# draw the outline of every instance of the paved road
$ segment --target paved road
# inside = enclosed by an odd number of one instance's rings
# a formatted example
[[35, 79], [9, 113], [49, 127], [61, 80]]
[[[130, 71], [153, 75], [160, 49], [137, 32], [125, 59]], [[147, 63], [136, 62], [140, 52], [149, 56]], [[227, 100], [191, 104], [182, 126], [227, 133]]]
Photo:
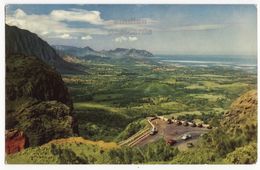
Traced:
[[[172, 139], [177, 140], [177, 142], [176, 146], [182, 146], [188, 142], [195, 142], [195, 138], [196, 140], [200, 135], [208, 132], [210, 130], [206, 128], [193, 127], [180, 125], [179, 126], [175, 123], [169, 124], [167, 124], [167, 122], [161, 119], [156, 119], [151, 121], [153, 124], [158, 129], [158, 133], [152, 136], [150, 136], [146, 138], [137, 144], [136, 146], [144, 146], [145, 144], [153, 142], [161, 138], [163, 138], [166, 140]], [[192, 138], [192, 139], [185, 141], [180, 138], [186, 133], [191, 134]]]

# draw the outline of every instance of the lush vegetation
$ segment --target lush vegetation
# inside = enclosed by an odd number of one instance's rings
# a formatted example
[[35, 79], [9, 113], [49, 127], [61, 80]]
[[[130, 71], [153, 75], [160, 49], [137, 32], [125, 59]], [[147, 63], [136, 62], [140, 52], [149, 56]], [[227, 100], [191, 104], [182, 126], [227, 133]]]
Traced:
[[72, 136], [77, 130], [77, 126], [73, 123], [72, 102], [68, 90], [65, 86], [60, 74], [36, 57], [16, 54], [9, 54], [6, 59], [6, 113], [6, 129], [18, 129], [23, 131], [27, 137], [27, 146], [38, 146], [56, 138]]
[[[177, 67], [170, 65], [163, 65], [128, 63], [111, 63], [107, 61], [90, 62], [86, 61], [85, 65], [88, 69], [88, 74], [66, 75], [62, 77], [66, 84], [73, 99], [73, 106], [78, 122], [79, 135], [92, 140], [117, 141], [123, 141], [148, 125], [144, 118], [153, 115], [164, 115], [182, 120], [204, 122], [218, 128], [205, 135], [197, 142], [196, 146], [185, 151], [180, 151], [174, 147], [167, 146], [163, 139], [140, 148], [116, 147], [105, 148], [92, 143], [78, 142], [53, 143], [33, 148], [29, 148], [22, 152], [7, 157], [8, 163], [139, 163], [253, 163], [256, 158], [252, 151], [255, 147], [256, 137], [256, 124], [251, 124], [245, 119], [256, 120], [253, 113], [241, 120], [244, 124], [242, 128], [225, 126], [221, 125], [223, 117], [230, 105], [240, 94], [256, 87], [256, 74], [240, 70], [234, 70], [230, 68], [214, 67], [203, 68], [197, 67]], [[20, 114], [13, 119], [14, 111], [10, 110], [7, 117], [8, 127], [14, 125], [24, 130], [30, 137], [31, 146], [36, 146], [50, 140], [73, 135], [69, 107], [58, 102], [37, 102], [42, 98], [31, 96], [39, 94], [32, 85], [20, 92], [24, 92], [21, 97], [12, 98], [13, 95], [9, 97], [8, 108], [19, 105], [16, 109]], [[10, 84], [14, 82], [9, 75], [16, 74], [12, 65], [8, 64], [8, 88], [14, 88]], [[249, 107], [236, 105], [232, 107], [242, 109]], [[240, 122], [232, 122], [233, 116], [227, 124], [235, 124]], [[34, 76], [34, 74], [23, 73], [25, 75]], [[65, 117], [60, 121], [57, 117]], [[234, 114], [236, 110], [228, 112]], [[43, 97], [49, 97], [48, 93]], [[17, 59], [14, 63], [20, 62]]]
[[203, 138], [198, 142], [198, 146], [192, 149], [186, 151], [179, 154], [174, 158], [172, 163], [191, 163], [195, 164], [206, 163], [237, 163], [244, 164], [255, 163], [257, 154], [256, 153], [257, 129], [257, 123], [256, 119], [257, 115], [257, 97], [256, 91], [250, 91], [236, 100], [232, 105], [230, 109], [226, 114], [222, 116], [222, 119], [218, 127], [207, 134], [203, 135]]
[[[11, 163], [59, 163], [63, 164], [72, 163], [98, 164], [103, 163], [129, 164], [134, 163], [191, 163], [195, 164], [242, 163], [248, 164], [256, 162], [257, 118], [257, 97], [256, 93], [257, 77], [255, 68], [245, 67], [240, 67], [233, 65], [226, 66], [214, 64], [210, 65], [199, 65], [179, 64], [168, 62], [160, 62], [168, 58], [161, 59], [154, 58], [152, 54], [143, 50], [127, 49], [114, 49], [106, 52], [109, 57], [96, 56], [100, 52], [87, 56], [83, 55], [77, 58], [73, 56], [67, 56], [68, 62], [62, 60], [50, 46], [35, 35], [26, 31], [22, 31], [15, 27], [6, 26], [8, 39], [6, 49], [7, 53], [6, 62], [6, 129], [17, 129], [24, 132], [28, 148], [20, 152], [6, 156], [6, 162]], [[169, 146], [162, 138], [141, 147], [135, 147], [119, 146], [115, 143], [126, 139], [143, 129], [147, 124], [146, 118], [153, 115], [163, 115], [169, 118], [176, 118], [182, 120], [207, 123], [215, 127], [207, 134], [202, 134], [192, 147], [184, 150]], [[237, 97], [249, 90], [251, 91], [234, 102]], [[16, 142], [15, 137], [9, 140], [10, 145]], [[52, 66], [63, 73], [68, 73], [61, 76]], [[40, 48], [35, 48], [33, 44], [38, 44]], [[89, 48], [80, 49], [94, 51]], [[74, 61], [78, 64], [68, 63]]]
[[206, 164], [241, 163], [255, 163], [256, 159], [256, 139], [247, 140], [248, 133], [244, 132], [242, 136], [238, 136], [227, 134], [224, 129], [218, 128], [208, 134], [204, 135], [198, 142], [196, 146], [185, 151], [179, 151], [177, 147], [173, 147], [166, 145], [163, 139], [157, 141], [149, 144], [143, 147], [136, 147], [132, 148], [128, 147], [119, 147], [115, 144], [111, 143], [112, 144], [101, 142], [95, 142], [82, 139], [65, 139], [61, 142], [58, 140], [42, 146], [33, 148], [29, 148], [19, 153], [7, 157], [7, 163], [61, 163], [65, 164], [69, 163], [102, 164], [112, 163], [113, 164], [159, 163], [195, 164]]
[[127, 147], [119, 148], [113, 144], [108, 147], [105, 145], [100, 145], [99, 143], [89, 142], [84, 140], [80, 140], [72, 142], [68, 138], [68, 142], [58, 143], [53, 142], [39, 147], [31, 148], [25, 150], [19, 153], [7, 157], [7, 163], [41, 163], [45, 164], [50, 163], [75, 164], [79, 163], [90, 164], [106, 163], [119, 164], [144, 163], [155, 162], [163, 162], [172, 160], [179, 152], [177, 148], [166, 146], [164, 140], [160, 140], [154, 143], [148, 145], [142, 148], [131, 148]]
[[100, 140], [113, 141], [121, 137], [117, 136], [132, 122], [146, 117], [150, 115], [167, 115], [181, 119], [194, 120], [194, 121], [201, 120], [214, 126], [218, 125], [220, 117], [228, 108], [235, 98], [247, 91], [256, 87], [256, 74], [242, 70], [236, 70], [231, 67], [214, 66], [208, 67], [191, 67], [193, 66], [178, 67], [167, 63], [162, 64], [146, 63], [139, 61], [126, 62], [123, 60], [106, 60], [102, 61], [92, 60], [84, 60], [83, 64], [87, 67], [88, 74], [78, 75], [63, 75], [63, 79], [69, 90], [74, 102], [74, 109], [79, 121], [79, 129], [80, 135], [94, 140]]
[[[255, 163], [256, 161], [256, 147], [256, 138], [255, 140], [256, 132], [256, 128], [254, 134], [250, 140], [247, 139], [249, 134], [245, 131], [242, 132], [241, 136], [237, 135], [233, 135], [226, 133], [225, 129], [218, 128], [208, 134], [204, 135], [202, 139], [198, 143], [196, 147], [180, 153], [173, 159], [172, 163], [176, 163], [181, 164], [185, 163], [192, 164], [203, 164], [208, 163], [206, 164], [233, 163], [243, 163], [241, 164], [250, 163]], [[253, 143], [249, 142], [253, 141]]]
[[228, 154], [224, 161], [225, 163], [240, 164], [251, 164], [256, 163], [257, 157], [257, 144], [254, 142], [242, 147], [237, 148], [235, 151], [234, 151]]

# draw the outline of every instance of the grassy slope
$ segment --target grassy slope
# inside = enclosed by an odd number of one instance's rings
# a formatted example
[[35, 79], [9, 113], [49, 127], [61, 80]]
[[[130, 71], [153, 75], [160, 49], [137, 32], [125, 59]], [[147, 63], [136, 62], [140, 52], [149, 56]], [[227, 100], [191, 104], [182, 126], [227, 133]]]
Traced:
[[83, 164], [104, 164], [108, 163], [113, 164], [125, 164], [136, 163], [159, 162], [168, 162], [178, 153], [177, 149], [169, 146], [165, 146], [164, 140], [160, 140], [154, 143], [152, 143], [142, 148], [133, 148], [125, 147], [119, 148], [115, 143], [94, 142], [86, 140], [79, 138], [70, 138], [68, 139], [64, 139], [52, 142], [36, 148], [29, 148], [19, 153], [12, 155], [6, 156], [6, 162], [10, 164], [21, 164], [25, 163], [30, 164], [34, 163], [43, 164], [72, 164], [80, 163]]
[[[108, 143], [101, 141], [93, 141], [84, 139], [80, 137], [73, 137], [71, 138], [54, 140], [46, 144], [39, 147], [29, 148], [23, 151], [16, 154], [7, 156], [6, 158], [6, 162], [12, 164], [21, 164], [25, 163], [29, 164], [34, 163], [47, 164], [68, 163], [70, 161], [74, 161], [70, 163], [100, 163], [104, 161], [103, 152], [107, 152], [111, 149], [119, 148], [117, 144], [112, 142]], [[67, 158], [72, 160], [67, 160], [68, 162], [64, 162]], [[80, 159], [80, 157], [84, 157], [84, 160]], [[68, 152], [61, 152], [67, 150]]]

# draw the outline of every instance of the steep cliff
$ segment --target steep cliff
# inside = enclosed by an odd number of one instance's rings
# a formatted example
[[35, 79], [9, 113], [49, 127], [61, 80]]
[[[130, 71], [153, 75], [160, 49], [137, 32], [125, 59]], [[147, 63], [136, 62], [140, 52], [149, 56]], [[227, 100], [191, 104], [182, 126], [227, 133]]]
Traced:
[[37, 146], [56, 138], [72, 136], [77, 132], [77, 126], [75, 118], [72, 111], [72, 102], [69, 93], [62, 80], [60, 74], [36, 57], [15, 54], [17, 55], [7, 55], [6, 58], [6, 129], [18, 129], [24, 132], [25, 136], [27, 137], [29, 146]]
[[6, 41], [6, 53], [7, 55], [12, 54], [23, 54], [27, 56], [31, 56], [36, 57], [57, 70], [62, 73], [67, 73], [82, 72], [81, 68], [83, 67], [78, 65], [77, 65], [70, 63], [69, 63], [62, 59], [50, 45], [35, 34], [27, 30], [24, 30], [14, 26], [5, 25]]

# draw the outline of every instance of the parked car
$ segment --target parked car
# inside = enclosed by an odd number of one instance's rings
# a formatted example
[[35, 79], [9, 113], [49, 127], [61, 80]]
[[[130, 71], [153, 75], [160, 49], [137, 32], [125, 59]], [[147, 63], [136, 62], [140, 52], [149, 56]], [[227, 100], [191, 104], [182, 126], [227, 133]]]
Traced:
[[187, 140], [191, 138], [192, 138], [191, 134], [185, 134], [180, 138], [183, 140]]
[[201, 123], [198, 123], [197, 127], [203, 128], [201, 127], [203, 127]]
[[150, 135], [154, 135], [158, 132], [157, 128], [153, 127], [151, 131], [150, 130]]
[[183, 124], [183, 126], [188, 126], [188, 122], [186, 121], [184, 121]]
[[175, 123], [179, 126], [182, 125], [182, 122], [178, 121]]
[[167, 124], [172, 124], [172, 120], [170, 119], [168, 119], [167, 122]]
[[190, 126], [192, 127], [196, 127], [196, 124], [192, 122]]
[[206, 129], [212, 129], [212, 126], [210, 125], [206, 127], [208, 128]]
[[172, 146], [177, 143], [177, 141], [173, 139], [169, 139], [167, 142], [168, 145]]
[[187, 147], [190, 148], [194, 146], [193, 143], [189, 142], [188, 144], [187, 142]]
[[157, 133], [154, 131], [150, 131], [149, 135], [150, 134], [151, 135], [155, 135]]

